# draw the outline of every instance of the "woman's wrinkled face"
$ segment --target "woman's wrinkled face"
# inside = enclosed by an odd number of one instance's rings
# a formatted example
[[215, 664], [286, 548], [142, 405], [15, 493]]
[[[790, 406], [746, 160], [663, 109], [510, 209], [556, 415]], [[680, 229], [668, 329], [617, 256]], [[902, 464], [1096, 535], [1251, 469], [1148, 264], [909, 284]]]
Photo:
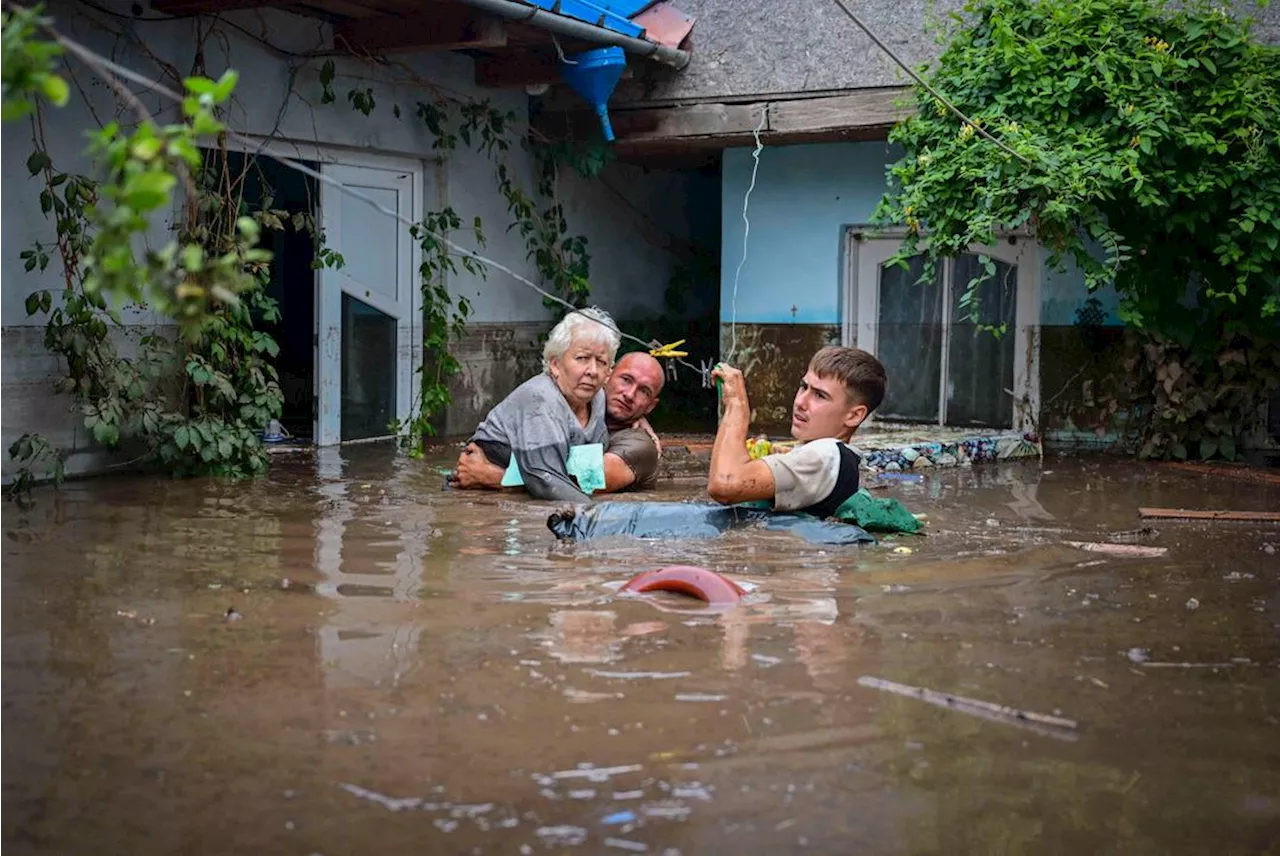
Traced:
[[550, 372], [559, 389], [572, 404], [587, 405], [608, 379], [611, 366], [608, 349], [604, 344], [576, 338], [563, 355], [550, 359]]

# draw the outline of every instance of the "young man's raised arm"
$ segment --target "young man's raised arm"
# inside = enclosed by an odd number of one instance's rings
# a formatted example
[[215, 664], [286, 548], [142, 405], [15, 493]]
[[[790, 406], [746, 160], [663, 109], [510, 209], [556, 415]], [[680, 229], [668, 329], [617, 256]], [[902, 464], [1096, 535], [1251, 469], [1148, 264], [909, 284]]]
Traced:
[[724, 409], [712, 452], [707, 491], [715, 501], [726, 504], [774, 498], [775, 483], [772, 471], [763, 460], [751, 460], [746, 447], [746, 442], [750, 419], [750, 407], [741, 370], [719, 364], [711, 374], [722, 382], [721, 392]]

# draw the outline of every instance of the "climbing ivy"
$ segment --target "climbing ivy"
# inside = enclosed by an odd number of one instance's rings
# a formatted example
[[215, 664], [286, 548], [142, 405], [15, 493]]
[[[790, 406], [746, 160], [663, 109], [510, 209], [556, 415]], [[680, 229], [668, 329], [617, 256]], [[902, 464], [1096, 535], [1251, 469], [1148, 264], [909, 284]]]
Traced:
[[[280, 308], [265, 293], [271, 255], [257, 246], [261, 228], [306, 230], [313, 238], [316, 266], [342, 266], [309, 216], [272, 210], [270, 198], [255, 212], [243, 202], [243, 178], [229, 175], [225, 149], [218, 146], [211, 164], [204, 161], [196, 139], [218, 138], [223, 129], [217, 114], [237, 84], [234, 71], [215, 81], [196, 76], [186, 79], [180, 122], [158, 125], [124, 86], [96, 67], [121, 102], [137, 112], [136, 125], [111, 121], [93, 135], [91, 152], [105, 176], [97, 179], [58, 171], [44, 142], [42, 104], [65, 105], [69, 87], [56, 72], [61, 50], [44, 36], [51, 24], [35, 10], [4, 13], [4, 118], [31, 116], [34, 148], [27, 167], [44, 181], [41, 209], [56, 225], [55, 247], [37, 243], [21, 252], [27, 271], [45, 271], [56, 256], [65, 281], [61, 290], [36, 292], [26, 301], [29, 315], [46, 317], [45, 346], [65, 360], [68, 372], [57, 388], [73, 395], [94, 438], [109, 448], [128, 447], [138, 452], [135, 462], [158, 461], [174, 472], [249, 475], [265, 470], [266, 457], [257, 434], [281, 412], [282, 398], [274, 365], [279, 345], [254, 324], [277, 322]], [[555, 198], [556, 152], [534, 147], [539, 179], [534, 195], [523, 191], [505, 160], [516, 115], [493, 108], [488, 102], [441, 99], [419, 101], [412, 112], [433, 136], [433, 148], [445, 154], [461, 143], [489, 156], [512, 218], [545, 282], [578, 306], [587, 300], [589, 262], [585, 238], [569, 235], [562, 207]], [[436, 416], [449, 404], [448, 379], [460, 369], [448, 346], [463, 333], [470, 307], [465, 299], [452, 300], [444, 279], [459, 268], [483, 276], [484, 266], [469, 256], [453, 254], [441, 239], [462, 229], [463, 217], [448, 208], [427, 215], [410, 233], [420, 243], [424, 362], [413, 420], [403, 427], [406, 445], [418, 454]], [[21, 464], [16, 485], [28, 487], [38, 465], [60, 481], [64, 457], [44, 438], [29, 433], [14, 443], [9, 452]], [[118, 345], [131, 335], [118, 310], [130, 306], [154, 310], [178, 322], [178, 339], [156, 333], [135, 336], [127, 357]], [[173, 239], [157, 249], [134, 252], [158, 215], [170, 210], [181, 191], [183, 220]], [[373, 88], [348, 90], [350, 108], [368, 116], [379, 106]], [[335, 103], [335, 66], [328, 60], [320, 69], [321, 103]], [[483, 246], [482, 223], [475, 217], [469, 230], [476, 246]], [[577, 167], [586, 171], [603, 167], [603, 156], [593, 168], [588, 154]], [[393, 103], [393, 116], [402, 119], [406, 112]]]
[[[876, 213], [880, 222], [906, 223], [909, 233], [899, 259], [923, 250], [931, 260], [995, 242], [1000, 231], [1025, 227], [1048, 249], [1053, 266], [1074, 260], [1091, 290], [1112, 282], [1122, 298], [1118, 316], [1136, 331], [1129, 398], [1110, 409], [1131, 415], [1136, 447], [1143, 455], [1233, 457], [1256, 422], [1260, 406], [1280, 382], [1280, 366], [1273, 360], [1280, 307], [1280, 50], [1252, 40], [1249, 22], [1206, 0], [1167, 4], [1154, 0], [970, 0], [945, 35], [947, 47], [928, 75], [932, 84], [978, 125], [1018, 153], [1016, 158], [988, 142], [921, 88], [916, 93], [917, 114], [897, 125], [889, 138], [905, 151], [889, 171], [891, 187]], [[980, 277], [969, 284], [966, 296], [974, 313]], [[1244, 364], [1250, 382], [1219, 368]]]
[[[137, 462], [158, 461], [177, 474], [253, 475], [264, 471], [267, 462], [258, 434], [269, 420], [280, 415], [281, 393], [271, 360], [279, 351], [274, 339], [254, 327], [256, 319], [270, 323], [279, 318], [277, 304], [262, 292], [268, 278], [269, 253], [256, 248], [261, 222], [277, 219], [269, 210], [248, 216], [240, 197], [240, 182], [223, 172], [221, 163], [188, 162], [199, 167], [189, 176], [196, 191], [176, 239], [157, 255], [174, 254], [178, 267], [171, 272], [152, 259], [145, 272], [181, 277], [174, 291], [179, 300], [209, 296], [208, 303], [169, 303], [170, 314], [182, 322], [183, 335], [176, 339], [155, 331], [136, 336], [114, 307], [120, 296], [141, 298], [144, 291], [106, 282], [92, 253], [105, 241], [101, 217], [120, 218], [121, 203], [104, 215], [103, 199], [138, 199], [116, 186], [119, 172], [139, 169], [124, 156], [102, 181], [59, 171], [47, 153], [40, 120], [35, 123], [36, 150], [27, 167], [45, 179], [40, 208], [55, 220], [63, 288], [30, 294], [25, 305], [30, 316], [46, 316], [45, 346], [65, 361], [66, 373], [55, 389], [73, 396], [94, 439], [109, 448], [131, 448]], [[18, 478], [18, 491], [30, 485], [32, 465], [52, 463], [50, 475], [60, 481], [63, 466], [45, 439], [26, 435], [11, 447], [10, 456], [25, 465]], [[99, 134], [98, 147], [146, 153], [156, 134], [143, 126], [129, 136], [110, 125]], [[45, 270], [51, 261], [48, 249], [39, 243], [22, 254], [28, 270]], [[191, 92], [208, 89], [204, 81], [189, 81]], [[121, 353], [120, 342], [132, 339], [131, 355]], [[180, 132], [168, 128], [164, 135], [172, 138]]]

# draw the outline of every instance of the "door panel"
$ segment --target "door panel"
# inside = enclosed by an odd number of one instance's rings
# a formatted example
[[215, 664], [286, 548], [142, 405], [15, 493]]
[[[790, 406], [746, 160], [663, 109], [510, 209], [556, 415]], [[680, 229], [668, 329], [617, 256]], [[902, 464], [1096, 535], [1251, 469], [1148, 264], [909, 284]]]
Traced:
[[[951, 316], [947, 364], [946, 424], [961, 426], [1010, 427], [1013, 415], [1014, 354], [1018, 267], [996, 259], [996, 274], [978, 287], [976, 295], [978, 315], [978, 324], [971, 319], [971, 308], [960, 304], [969, 281], [983, 272], [977, 255], [963, 254], [953, 261]], [[1004, 333], [998, 337], [982, 327], [997, 327], [1004, 325]]]
[[939, 394], [942, 365], [943, 326], [942, 319], [943, 294], [942, 267], [938, 269], [932, 282], [919, 283], [923, 267], [923, 256], [911, 259], [910, 268], [879, 266], [880, 285], [878, 329], [879, 346], [878, 357], [884, 365], [890, 380], [880, 411], [884, 418], [936, 422], [940, 417]]
[[[1038, 400], [1038, 281], [1034, 265], [1039, 261], [1033, 241], [1007, 242], [991, 248], [971, 247], [970, 252], [941, 262], [934, 281], [920, 284], [921, 258], [911, 258], [908, 269], [886, 265], [900, 244], [894, 239], [859, 240], [854, 232], [850, 239], [850, 275], [857, 277], [846, 294], [857, 323], [846, 323], [847, 337], [882, 360], [888, 376], [887, 397], [876, 415], [882, 419], [997, 428], [1032, 427]], [[971, 320], [969, 307], [959, 305], [968, 282], [982, 271], [978, 255], [986, 255], [996, 263], [996, 276], [978, 287], [978, 323]], [[1005, 325], [1005, 333], [998, 337], [979, 327]]]
[[[317, 445], [388, 436], [390, 421], [407, 419], [411, 402], [411, 386], [418, 348], [414, 347], [416, 299], [413, 276], [415, 249], [405, 223], [359, 199], [322, 183], [321, 188], [321, 223], [327, 246], [344, 258], [342, 267], [321, 270], [317, 303]], [[415, 221], [420, 203], [414, 196], [421, 173], [414, 169], [325, 164], [322, 171], [406, 219]]]

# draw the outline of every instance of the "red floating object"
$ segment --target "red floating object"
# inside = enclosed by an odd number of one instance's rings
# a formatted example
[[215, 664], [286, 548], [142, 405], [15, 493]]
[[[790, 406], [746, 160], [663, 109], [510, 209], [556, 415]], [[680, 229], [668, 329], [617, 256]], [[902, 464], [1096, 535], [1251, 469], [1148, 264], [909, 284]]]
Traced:
[[729, 604], [738, 602], [746, 593], [740, 586], [718, 573], [704, 568], [677, 565], [639, 573], [627, 582], [619, 591], [641, 593], [664, 591], [679, 593], [691, 596], [711, 604]]

